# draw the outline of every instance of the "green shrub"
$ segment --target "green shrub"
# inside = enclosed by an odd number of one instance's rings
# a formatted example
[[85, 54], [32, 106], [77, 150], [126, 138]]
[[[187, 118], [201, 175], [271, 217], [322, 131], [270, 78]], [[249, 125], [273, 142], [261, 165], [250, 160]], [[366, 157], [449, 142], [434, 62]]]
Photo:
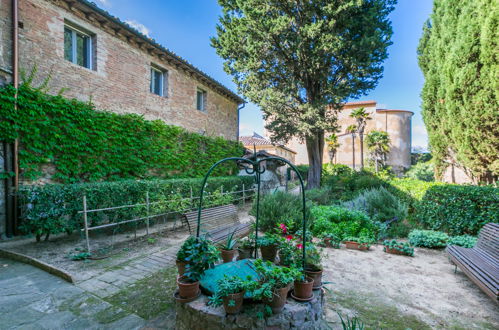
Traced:
[[414, 230], [409, 233], [408, 237], [409, 239], [409, 243], [413, 246], [419, 247], [434, 248], [443, 248], [447, 246], [447, 241], [449, 240], [449, 236], [445, 233], [436, 231], [428, 230]]
[[430, 182], [430, 181], [434, 181], [434, 166], [432, 162], [428, 162], [424, 163], [420, 162], [416, 164], [411, 166], [404, 176], [408, 178], [425, 181]]
[[413, 209], [419, 201], [421, 201], [427, 190], [435, 186], [445, 185], [445, 183], [439, 182], [428, 182], [414, 179], [406, 178], [400, 179], [396, 178], [389, 181], [388, 184], [387, 189], [393, 194], [397, 197], [403, 202], [408, 205], [410, 209]]
[[345, 208], [337, 206], [316, 206], [311, 208], [311, 213], [314, 220], [312, 230], [313, 235], [321, 237], [325, 234], [332, 234], [342, 239], [348, 236], [376, 237], [380, 231], [380, 227], [376, 223], [372, 222], [366, 214], [362, 212], [353, 210], [349, 210]]
[[467, 234], [476, 235], [485, 224], [491, 222], [499, 222], [499, 188], [488, 186], [452, 185], [447, 184], [430, 187], [420, 202], [416, 204], [415, 213], [416, 219], [421, 223], [427, 227], [434, 230], [441, 230], [453, 235], [458, 235]]
[[[35, 89], [24, 83], [18, 90], [17, 110], [13, 97], [16, 91], [10, 84], [0, 89], [0, 141], [12, 141], [18, 137], [21, 148], [20, 166], [24, 179], [35, 180], [42, 175], [41, 167], [48, 164], [56, 170], [51, 179], [63, 183], [70, 183], [104, 181], [113, 181], [121, 179], [168, 178], [181, 177], [185, 178], [202, 176], [207, 172], [211, 165], [221, 158], [243, 155], [243, 147], [238, 141], [229, 141], [219, 137], [209, 137], [194, 133], [177, 126], [168, 125], [160, 120], [147, 120], [137, 114], [119, 114], [103, 111], [96, 111], [91, 103], [45, 94], [39, 89]], [[214, 170], [214, 176], [235, 174], [237, 170], [235, 163], [226, 163]]]
[[447, 245], [456, 245], [468, 248], [471, 248], [475, 246], [477, 241], [477, 237], [472, 236], [468, 235], [462, 235], [460, 236], [456, 236], [450, 237], [447, 243]]
[[407, 215], [407, 206], [396, 197], [383, 187], [366, 190], [354, 199], [343, 203], [343, 206], [349, 209], [354, 210], [361, 211], [367, 214], [372, 220], [383, 222], [396, 218], [403, 221]]
[[314, 203], [315, 204], [322, 205], [326, 205], [331, 204], [332, 198], [332, 193], [330, 189], [331, 188], [325, 187], [323, 188], [318, 188], [307, 190], [305, 191], [306, 195], [306, 199]]
[[[87, 209], [92, 209], [144, 203], [148, 190], [150, 202], [162, 201], [161, 207], [155, 205], [151, 207], [151, 215], [169, 211], [177, 212], [187, 208], [198, 207], [183, 198], [189, 197], [192, 189], [194, 196], [198, 195], [203, 178], [195, 179], [147, 180], [129, 180], [109, 182], [74, 184], [54, 184], [21, 186], [19, 193], [22, 219], [20, 229], [25, 233], [31, 233], [37, 236], [62, 233], [70, 233], [75, 230], [82, 228], [82, 215], [77, 213], [83, 209], [82, 202], [83, 195], [87, 196]], [[232, 177], [215, 177], [209, 179], [206, 187], [207, 195], [205, 206], [228, 202], [226, 197], [218, 193], [222, 187], [225, 192], [232, 191], [240, 191], [244, 183], [246, 188], [250, 188], [254, 182], [254, 178], [249, 176], [234, 176]], [[145, 207], [134, 207], [102, 212], [88, 213], [88, 222], [93, 226], [110, 222], [117, 222], [147, 215]]]
[[298, 171], [302, 177], [302, 178], [305, 182], [308, 178], [308, 175], [309, 165], [305, 165], [301, 164], [303, 165], [297, 165], [295, 166]]
[[[259, 217], [259, 230], [266, 231], [272, 231], [277, 228], [279, 223], [285, 223], [289, 231], [293, 233], [302, 228], [303, 216], [301, 195], [296, 195], [279, 191], [265, 195], [260, 198]], [[256, 216], [256, 198], [250, 211], [251, 215]], [[310, 206], [308, 202], [305, 209], [308, 214]], [[310, 216], [306, 216], [309, 221], [311, 221]]]

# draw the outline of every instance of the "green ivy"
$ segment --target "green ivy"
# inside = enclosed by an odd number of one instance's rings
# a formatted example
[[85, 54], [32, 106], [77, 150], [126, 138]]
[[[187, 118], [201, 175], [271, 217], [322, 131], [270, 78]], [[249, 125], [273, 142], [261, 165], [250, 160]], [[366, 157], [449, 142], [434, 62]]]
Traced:
[[[16, 89], [9, 85], [0, 89], [0, 141], [12, 141], [18, 137], [20, 144], [20, 168], [25, 179], [34, 180], [41, 177], [43, 165], [51, 165], [56, 169], [52, 179], [57, 182], [68, 183], [103, 181], [137, 178], [152, 178], [195, 177], [204, 175], [212, 164], [222, 158], [243, 155], [243, 147], [239, 142], [226, 140], [220, 137], [205, 137], [176, 126], [168, 125], [160, 120], [146, 120], [141, 116], [134, 114], [118, 114], [96, 110], [92, 104], [65, 98], [59, 95], [51, 96], [24, 83], [18, 90], [17, 111], [14, 106], [14, 96]], [[219, 166], [214, 172], [215, 176], [235, 174], [237, 168], [233, 163]]]

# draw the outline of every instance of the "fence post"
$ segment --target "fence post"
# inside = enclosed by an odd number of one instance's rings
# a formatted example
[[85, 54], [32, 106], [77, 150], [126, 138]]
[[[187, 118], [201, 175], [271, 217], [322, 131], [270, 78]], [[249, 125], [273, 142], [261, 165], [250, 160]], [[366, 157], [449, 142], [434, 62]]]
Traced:
[[243, 195], [242, 193], [243, 197], [242, 195], [243, 199], [242, 197], [243, 203], [243, 208], [245, 205], [245, 186], [243, 182], [242, 189], [242, 191]]
[[87, 247], [87, 252], [90, 253], [89, 233], [88, 227], [87, 214], [87, 206], [86, 195], [83, 195], [83, 215], [85, 230], [86, 243]]
[[149, 235], [149, 214], [150, 210], [149, 197], [149, 193], [150, 192], [146, 191], [146, 234]]

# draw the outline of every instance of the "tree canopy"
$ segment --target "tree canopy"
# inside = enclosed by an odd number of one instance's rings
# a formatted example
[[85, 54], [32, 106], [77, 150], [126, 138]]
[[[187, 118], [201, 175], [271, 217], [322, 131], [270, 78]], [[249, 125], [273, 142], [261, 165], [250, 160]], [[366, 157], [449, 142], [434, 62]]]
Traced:
[[425, 82], [422, 92], [423, 117], [429, 136], [429, 142], [435, 162], [437, 177], [441, 176], [449, 162], [461, 167], [478, 181], [496, 182], [499, 174], [499, 105], [498, 101], [499, 87], [498, 43], [499, 37], [499, 7], [497, 1], [483, 0], [435, 0], [431, 19], [425, 23], [418, 50], [420, 67], [425, 77]]
[[219, 0], [223, 13], [217, 26], [217, 35], [211, 42], [221, 57], [225, 59], [225, 70], [233, 76], [240, 93], [261, 107], [272, 140], [283, 143], [293, 137], [297, 137], [306, 142], [310, 168], [308, 178], [309, 187], [319, 186], [321, 174], [325, 132], [333, 132], [337, 125], [337, 112], [348, 98], [358, 97], [375, 87], [383, 72], [382, 62], [387, 58], [387, 48], [391, 43], [392, 30], [388, 15], [394, 8], [395, 0], [310, 0], [306, 1], [272, 0]]

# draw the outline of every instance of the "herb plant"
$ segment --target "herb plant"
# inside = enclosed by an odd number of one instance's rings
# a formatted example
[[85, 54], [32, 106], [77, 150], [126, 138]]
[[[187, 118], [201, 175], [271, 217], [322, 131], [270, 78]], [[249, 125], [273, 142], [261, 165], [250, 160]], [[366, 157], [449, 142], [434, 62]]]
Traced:
[[413, 248], [406, 242], [400, 242], [396, 240], [385, 240], [383, 243], [385, 253], [387, 248], [392, 249], [394, 249], [403, 253], [409, 256], [413, 256], [414, 254], [414, 248]]
[[254, 262], [255, 269], [259, 277], [258, 286], [253, 291], [253, 295], [254, 299], [269, 300], [273, 298], [274, 290], [283, 288], [294, 281], [301, 273], [299, 270], [293, 267], [280, 267], [275, 265], [268, 261], [264, 262], [263, 260], [259, 259]]
[[[233, 294], [239, 293], [247, 291], [252, 291], [257, 286], [257, 282], [256, 282], [249, 276], [244, 280], [237, 276], [230, 276], [224, 275], [224, 277], [217, 281], [218, 289], [212, 297], [211, 296], [208, 304], [212, 306], [219, 306], [222, 304], [223, 298]], [[229, 301], [229, 306], [231, 303]], [[234, 301], [231, 302], [234, 303]]]

